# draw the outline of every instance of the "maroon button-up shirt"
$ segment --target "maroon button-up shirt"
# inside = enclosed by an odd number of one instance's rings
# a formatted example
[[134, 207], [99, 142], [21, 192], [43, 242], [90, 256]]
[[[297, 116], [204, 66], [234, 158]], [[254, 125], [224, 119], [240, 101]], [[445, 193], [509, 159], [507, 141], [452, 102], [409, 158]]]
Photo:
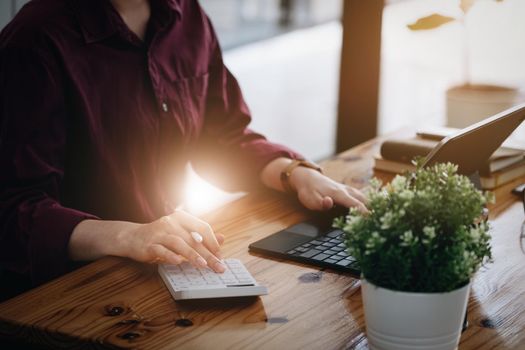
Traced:
[[189, 161], [203, 175], [230, 189], [248, 189], [259, 184], [259, 173], [268, 162], [278, 157], [298, 158], [297, 154], [286, 148], [269, 142], [262, 136], [248, 129], [250, 116], [236, 81], [224, 65], [217, 39], [209, 20], [195, 0], [151, 0], [152, 14], [144, 42], [131, 32], [107, 0], [42, 0], [29, 2], [0, 34], [0, 260], [2, 269], [29, 274], [35, 285], [65, 272], [68, 264], [67, 247], [70, 234], [79, 222], [87, 218], [148, 222], [168, 213], [180, 199], [170, 190], [181, 186], [185, 166]]

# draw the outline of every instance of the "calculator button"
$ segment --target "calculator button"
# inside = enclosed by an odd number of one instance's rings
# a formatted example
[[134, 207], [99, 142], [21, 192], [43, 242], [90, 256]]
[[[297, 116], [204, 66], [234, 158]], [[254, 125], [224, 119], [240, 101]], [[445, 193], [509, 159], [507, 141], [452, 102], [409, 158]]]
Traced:
[[163, 265], [159, 266], [159, 271], [163, 278], [164, 282], [168, 284], [175, 300], [186, 299], [220, 297], [254, 295], [261, 295], [267, 293], [266, 287], [259, 285], [240, 261], [235, 259], [226, 259], [224, 262], [226, 269], [225, 273], [221, 274], [216, 273], [209, 268], [195, 268], [187, 262], [177, 265]]
[[239, 282], [241, 284], [253, 284], [254, 281], [250, 279], [239, 279], [238, 283]]

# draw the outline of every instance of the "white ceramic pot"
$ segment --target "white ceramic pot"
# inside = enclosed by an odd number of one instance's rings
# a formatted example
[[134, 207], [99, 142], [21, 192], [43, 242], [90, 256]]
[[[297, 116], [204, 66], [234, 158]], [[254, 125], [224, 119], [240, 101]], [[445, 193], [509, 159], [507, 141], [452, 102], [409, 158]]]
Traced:
[[469, 294], [470, 284], [456, 290], [445, 293], [416, 293], [396, 291], [378, 287], [362, 279], [362, 295], [365, 313], [366, 328], [368, 343], [371, 349], [400, 350], [414, 350], [418, 349], [433, 350], [449, 350], [456, 349], [459, 342]]
[[508, 87], [489, 85], [463, 85], [450, 88], [446, 91], [447, 127], [463, 128], [477, 122], [496, 114], [513, 106], [523, 101], [525, 96], [517, 89]]

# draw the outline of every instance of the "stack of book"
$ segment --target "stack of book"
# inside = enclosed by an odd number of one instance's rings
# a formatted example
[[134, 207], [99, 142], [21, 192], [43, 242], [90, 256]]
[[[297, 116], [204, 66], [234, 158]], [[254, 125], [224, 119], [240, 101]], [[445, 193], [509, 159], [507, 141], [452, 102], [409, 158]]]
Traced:
[[[458, 130], [457, 129], [445, 128], [437, 128], [432, 130], [419, 132], [414, 136], [409, 138], [385, 140], [381, 146], [380, 154], [375, 157], [374, 169], [394, 173], [401, 173], [414, 170], [415, 166], [411, 162], [416, 157], [424, 157], [445, 137]], [[492, 189], [525, 175], [525, 150], [521, 149], [506, 147], [502, 146], [492, 155], [483, 168], [479, 170], [482, 189]]]

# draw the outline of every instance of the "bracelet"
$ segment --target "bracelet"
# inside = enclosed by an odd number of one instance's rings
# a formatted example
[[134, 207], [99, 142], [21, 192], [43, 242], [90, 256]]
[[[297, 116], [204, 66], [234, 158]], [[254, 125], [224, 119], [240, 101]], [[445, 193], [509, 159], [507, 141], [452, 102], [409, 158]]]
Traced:
[[281, 171], [280, 177], [283, 189], [288, 193], [294, 193], [296, 192], [292, 186], [290, 182], [290, 177], [292, 172], [296, 167], [300, 166], [310, 168], [322, 173], [322, 169], [314, 163], [307, 161], [303, 159], [296, 159], [298, 160], [293, 160], [290, 164], [286, 166], [282, 172]]

